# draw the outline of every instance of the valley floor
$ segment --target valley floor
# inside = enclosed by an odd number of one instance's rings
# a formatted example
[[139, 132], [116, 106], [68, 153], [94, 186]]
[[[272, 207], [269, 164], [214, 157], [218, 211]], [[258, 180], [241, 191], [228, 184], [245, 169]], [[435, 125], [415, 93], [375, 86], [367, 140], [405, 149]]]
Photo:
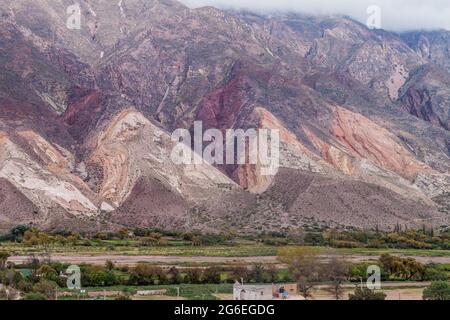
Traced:
[[[197, 256], [179, 256], [125, 255], [117, 255], [113, 254], [107, 255], [98, 254], [86, 255], [51, 255], [51, 261], [72, 264], [104, 265], [108, 260], [119, 266], [124, 265], [131, 266], [142, 262], [147, 263], [151, 263], [159, 265], [175, 265], [186, 264], [190, 265], [197, 264], [230, 264], [241, 263], [250, 264], [254, 263], [277, 264], [277, 256], [259, 256], [237, 257]], [[412, 258], [421, 263], [431, 263], [450, 264], [450, 251], [448, 256], [432, 256], [431, 252], [429, 256], [424, 256], [410, 255], [407, 251], [403, 253], [394, 253], [403, 257]], [[373, 255], [351, 254], [347, 253], [343, 255], [348, 262], [362, 262], [375, 260], [379, 257], [373, 253]], [[8, 261], [18, 264], [24, 264], [29, 260], [29, 256], [11, 256]], [[334, 254], [325, 254], [321, 256], [325, 260], [331, 258]], [[341, 252], [336, 252], [334, 255], [340, 256]]]
[[[425, 288], [429, 287], [433, 278], [450, 280], [450, 250], [439, 249], [357, 248], [334, 248], [323, 246], [272, 245], [252, 240], [238, 239], [231, 244], [195, 245], [188, 241], [178, 238], [166, 237], [162, 244], [144, 245], [145, 238], [103, 240], [93, 239], [83, 239], [73, 243], [30, 244], [26, 241], [19, 242], [9, 241], [0, 241], [0, 251], [9, 253], [7, 261], [12, 263], [12, 271], [21, 274], [21, 278], [34, 283], [33, 290], [40, 287], [35, 282], [48, 271], [48, 278], [58, 282], [56, 298], [60, 300], [82, 299], [99, 300], [106, 299], [163, 300], [185, 299], [192, 300], [233, 300], [233, 279], [238, 279], [243, 271], [247, 277], [246, 283], [251, 285], [259, 283], [285, 285], [293, 281], [288, 263], [282, 259], [285, 249], [312, 249], [318, 258], [316, 262], [321, 265], [332, 263], [332, 258], [344, 258], [352, 268], [343, 288], [343, 299], [348, 299], [350, 293], [354, 293], [366, 273], [367, 265], [380, 264], [380, 257], [385, 254], [406, 263], [406, 258], [410, 258], [427, 270], [427, 276], [413, 278], [404, 273], [392, 273], [383, 278], [382, 289], [388, 300], [421, 300]], [[66, 280], [62, 275], [69, 265], [79, 265], [83, 273], [83, 290], [75, 292], [67, 289]], [[333, 300], [329, 279], [322, 277], [312, 291], [312, 300]], [[201, 275], [201, 280], [189, 280], [194, 271]], [[18, 298], [27, 298], [30, 294], [26, 291], [18, 293]], [[212, 273], [216, 274], [211, 278], [205, 278]], [[33, 271], [38, 279], [32, 279]], [[33, 263], [37, 263], [38, 267], [33, 267]]]
[[[230, 284], [221, 284], [217, 285], [209, 284], [203, 285], [174, 285], [156, 286], [134, 287], [130, 286], [126, 287], [122, 286], [115, 287], [95, 288], [86, 288], [85, 298], [98, 300], [115, 298], [114, 297], [124, 290], [135, 290], [158, 291], [163, 290], [165, 294], [143, 295], [133, 295], [132, 300], [212, 300], [233, 300], [233, 296], [232, 291], [234, 287]], [[386, 300], [422, 300], [423, 290], [430, 285], [430, 282], [383, 282], [382, 289], [386, 296]], [[311, 300], [336, 300], [330, 292], [330, 286], [325, 284], [316, 286], [313, 290]], [[343, 293], [342, 300], [348, 300], [348, 295], [354, 292], [357, 283], [348, 283], [343, 285]], [[61, 293], [60, 299], [70, 299], [79, 298], [76, 296], [67, 296], [63, 293]]]

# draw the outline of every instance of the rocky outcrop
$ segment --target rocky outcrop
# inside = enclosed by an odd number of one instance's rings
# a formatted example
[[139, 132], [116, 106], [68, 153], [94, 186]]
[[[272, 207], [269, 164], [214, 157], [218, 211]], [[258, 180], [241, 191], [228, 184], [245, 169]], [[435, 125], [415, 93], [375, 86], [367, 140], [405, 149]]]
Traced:
[[408, 32], [401, 35], [405, 42], [422, 57], [441, 67], [448, 72], [450, 72], [450, 58], [449, 54], [450, 42], [450, 32], [446, 30], [427, 31]]
[[450, 83], [450, 74], [442, 71], [431, 65], [428, 65], [418, 69], [405, 85], [402, 90], [401, 102], [406, 110], [415, 116], [418, 117], [435, 125], [440, 126], [447, 130], [450, 130], [450, 91], [449, 87]]
[[395, 136], [386, 130], [363, 116], [354, 113], [336, 106], [333, 110], [335, 117], [332, 125], [330, 129], [332, 134], [346, 149], [352, 155], [360, 158], [370, 160], [379, 166], [402, 176], [410, 179], [418, 174], [418, 172], [428, 172], [433, 171], [428, 166], [416, 160], [413, 156], [404, 146], [400, 145]]
[[314, 63], [350, 74], [352, 78], [357, 80], [383, 96], [394, 101], [398, 98], [398, 92], [408, 77], [410, 72], [425, 62], [418, 56], [399, 38], [383, 31], [370, 31], [364, 26], [351, 21], [339, 19], [327, 19], [321, 24], [322, 36], [317, 38], [307, 57]]
[[[0, 151], [0, 177], [8, 181], [18, 189], [39, 208], [44, 212], [48, 213], [53, 204], [57, 204], [69, 212], [78, 215], [94, 215], [97, 209], [96, 205], [71, 182], [63, 179], [57, 174], [53, 174], [50, 170], [55, 170], [55, 168], [46, 168], [41, 165], [24, 152], [19, 146], [15, 144], [3, 133], [1, 142], [2, 148]], [[51, 156], [57, 156], [56, 152]]]
[[103, 172], [103, 179], [99, 191], [100, 196], [118, 207], [129, 197], [138, 180], [143, 177], [152, 177], [158, 180], [169, 189], [178, 194], [189, 201], [201, 201], [209, 198], [208, 194], [203, 194], [201, 190], [206, 190], [213, 195], [221, 189], [217, 186], [228, 185], [230, 189], [237, 187], [234, 183], [216, 169], [207, 163], [187, 165], [178, 165], [172, 162], [171, 157], [172, 150], [175, 145], [167, 133], [149, 120], [133, 108], [124, 110], [114, 117], [107, 127], [99, 133], [92, 143], [92, 153], [89, 161], [98, 163]]

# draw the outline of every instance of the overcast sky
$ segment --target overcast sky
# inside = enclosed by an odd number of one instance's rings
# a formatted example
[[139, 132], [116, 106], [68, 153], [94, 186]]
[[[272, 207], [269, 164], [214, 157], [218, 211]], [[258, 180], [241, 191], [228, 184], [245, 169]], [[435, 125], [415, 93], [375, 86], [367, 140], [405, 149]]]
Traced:
[[397, 31], [402, 31], [422, 29], [437, 29], [441, 28], [450, 30], [450, 0], [182, 0], [180, 1], [191, 7], [197, 7], [206, 5], [210, 5], [223, 8], [246, 9], [261, 11], [295, 11], [310, 14], [344, 14], [352, 17], [365, 24], [368, 18], [367, 8], [373, 5], [378, 5], [381, 10], [381, 25], [383, 29]]

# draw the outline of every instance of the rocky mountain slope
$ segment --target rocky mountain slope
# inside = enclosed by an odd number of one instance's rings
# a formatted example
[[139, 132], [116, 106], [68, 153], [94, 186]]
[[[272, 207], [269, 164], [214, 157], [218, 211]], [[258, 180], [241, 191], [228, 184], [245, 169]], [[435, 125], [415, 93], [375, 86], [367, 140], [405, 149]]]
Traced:
[[[80, 31], [66, 28], [68, 0], [50, 1], [0, 0], [0, 202], [0, 224], [5, 227], [21, 223], [33, 223], [45, 228], [91, 231], [117, 229], [124, 226], [187, 230], [198, 229], [211, 232], [233, 229], [245, 233], [286, 229], [313, 224], [344, 227], [348, 226], [389, 229], [398, 224], [411, 226], [424, 224], [440, 227], [449, 225], [449, 214], [443, 204], [450, 193], [450, 120], [448, 32], [397, 34], [370, 29], [348, 18], [283, 15], [263, 16], [240, 12], [227, 12], [211, 7], [189, 9], [176, 1], [164, 0], [80, 1], [82, 22]], [[177, 128], [193, 129], [195, 121], [202, 121], [204, 129], [279, 129], [281, 142], [280, 171], [274, 176], [263, 176], [256, 165], [176, 165], [169, 159], [174, 145], [169, 136]]]

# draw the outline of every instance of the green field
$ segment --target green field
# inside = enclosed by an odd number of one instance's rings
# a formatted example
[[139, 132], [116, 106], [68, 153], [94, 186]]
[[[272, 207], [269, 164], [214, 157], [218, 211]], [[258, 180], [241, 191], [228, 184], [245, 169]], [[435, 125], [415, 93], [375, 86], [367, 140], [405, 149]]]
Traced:
[[[213, 294], [232, 294], [233, 284], [180, 284], [178, 285], [163, 285], [141, 286], [118, 286], [106, 287], [82, 288], [88, 292], [91, 291], [99, 292], [106, 291], [134, 292], [138, 290], [160, 290], [164, 289], [167, 290], [165, 296], [173, 297], [177, 297], [178, 293], [177, 287], [179, 290], [180, 297], [191, 300], [217, 300], [217, 297]], [[75, 295], [72, 297], [65, 297], [60, 299], [72, 299], [76, 297]], [[141, 299], [147, 300], [152, 299], [151, 295], [150, 297], [144, 297]]]
[[[150, 255], [173, 256], [198, 256], [221, 257], [237, 257], [260, 256], [273, 256], [277, 255], [278, 247], [271, 246], [244, 241], [232, 246], [215, 245], [211, 246], [203, 246], [195, 247], [191, 245], [176, 243], [170, 243], [164, 246], [144, 247], [131, 243], [111, 244], [110, 241], [101, 241], [94, 245], [90, 246], [53, 246], [49, 247], [37, 246], [29, 246], [8, 242], [0, 243], [0, 249], [6, 250], [15, 255], [24, 255], [32, 253], [41, 253], [48, 249], [52, 254], [77, 255], [94, 255], [98, 254], [123, 255]], [[117, 243], [120, 241], [113, 241]]]
[[[48, 247], [40, 246], [26, 246], [22, 244], [7, 242], [0, 243], [0, 249], [7, 250], [13, 255], [27, 255], [31, 253], [40, 253], [48, 251], [55, 255], [61, 254], [68, 255], [125, 255], [136, 256], [140, 255], [161, 256], [192, 256], [215, 257], [240, 257], [263, 256], [276, 256], [278, 251], [282, 247], [267, 245], [252, 241], [240, 240], [234, 245], [220, 245], [202, 246], [194, 247], [187, 242], [179, 241], [171, 241], [167, 245], [150, 247], [139, 246], [136, 242], [119, 240], [102, 241], [98, 240], [89, 246], [80, 245], [62, 246], [57, 245]], [[331, 253], [347, 255], [356, 254], [377, 256], [384, 253], [396, 254], [410, 256], [445, 257], [450, 257], [450, 250], [403, 249], [395, 249], [347, 248], [339, 249], [324, 247], [315, 247], [320, 251], [324, 253]]]
[[[198, 300], [219, 300], [218, 295], [225, 295], [230, 298], [233, 292], [233, 284], [181, 284], [177, 285], [168, 285], [136, 286], [120, 286], [106, 287], [84, 288], [87, 292], [97, 292], [101, 294], [97, 299], [103, 299], [101, 292], [127, 292], [131, 294], [139, 290], [167, 290], [164, 295], [154, 296], [134, 296], [133, 299], [138, 300], [160, 300], [177, 299], [179, 291], [179, 299]], [[423, 290], [427, 283], [422, 283], [412, 282], [408, 283], [400, 282], [390, 282], [383, 285], [383, 291], [388, 295], [388, 299], [397, 300], [400, 294], [405, 299], [421, 299]], [[332, 300], [334, 299], [329, 290], [324, 288], [327, 284], [323, 284], [313, 290], [313, 299], [324, 300]], [[354, 287], [359, 283], [346, 283], [344, 286], [345, 298], [354, 291]], [[77, 295], [58, 298], [61, 300], [69, 300], [78, 299]], [[114, 297], [106, 297], [105, 299], [110, 300], [115, 299]], [[61, 292], [68, 292], [67, 290]]]

